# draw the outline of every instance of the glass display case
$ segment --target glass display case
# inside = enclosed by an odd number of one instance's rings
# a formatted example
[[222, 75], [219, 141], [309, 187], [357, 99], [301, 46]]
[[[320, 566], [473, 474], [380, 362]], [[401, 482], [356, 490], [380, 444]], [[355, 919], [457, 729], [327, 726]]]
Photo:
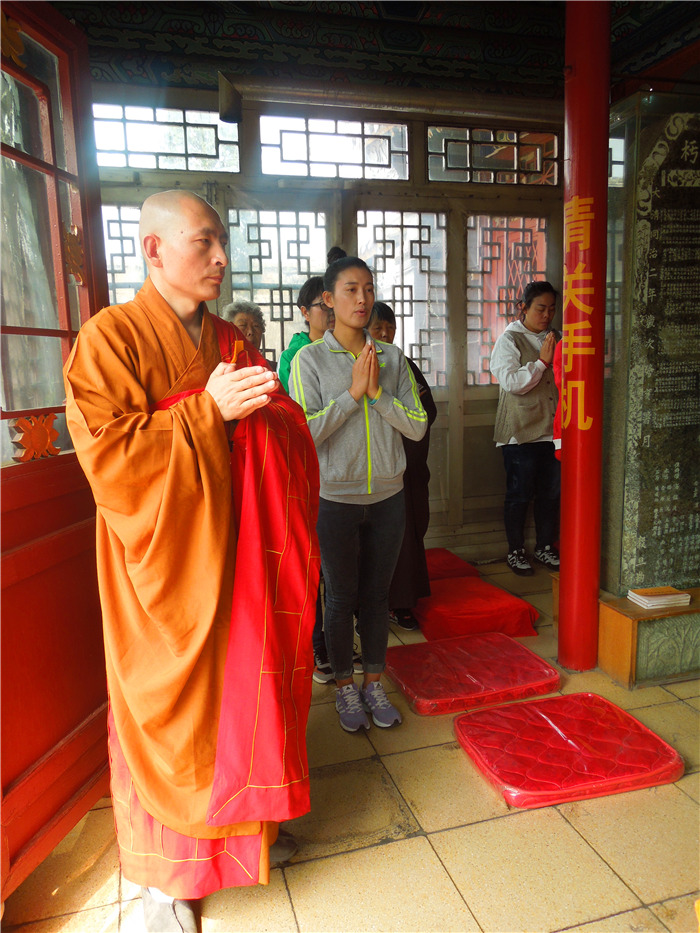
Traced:
[[672, 585], [683, 587], [698, 585], [700, 572], [700, 226], [700, 97], [650, 92], [637, 94], [617, 104], [611, 112], [609, 174], [606, 336], [602, 588], [622, 596], [629, 587]]

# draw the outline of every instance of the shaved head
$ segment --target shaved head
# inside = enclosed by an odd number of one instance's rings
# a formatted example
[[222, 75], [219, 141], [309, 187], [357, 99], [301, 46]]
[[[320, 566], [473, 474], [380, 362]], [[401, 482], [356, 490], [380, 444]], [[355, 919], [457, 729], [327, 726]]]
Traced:
[[139, 232], [142, 251], [153, 283], [175, 312], [186, 316], [197, 310], [202, 302], [214, 300], [219, 297], [225, 267], [229, 264], [226, 250], [228, 235], [217, 212], [208, 202], [191, 191], [175, 189], [156, 193], [145, 200], [141, 209]]
[[162, 237], [167, 237], [173, 233], [177, 224], [181, 225], [189, 219], [193, 210], [206, 210], [216, 213], [211, 205], [193, 192], [185, 190], [173, 189], [150, 195], [143, 203], [141, 210], [139, 226], [139, 238], [142, 245], [145, 236], [152, 234]]

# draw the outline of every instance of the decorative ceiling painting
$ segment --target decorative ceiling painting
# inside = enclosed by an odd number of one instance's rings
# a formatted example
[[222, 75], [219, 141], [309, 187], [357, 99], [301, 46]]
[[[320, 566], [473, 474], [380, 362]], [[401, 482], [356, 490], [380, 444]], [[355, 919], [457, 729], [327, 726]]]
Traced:
[[[93, 79], [102, 82], [217, 90], [218, 72], [285, 82], [302, 80], [340, 85], [375, 85], [558, 100], [563, 97], [565, 2], [318, 2], [203, 2], [195, 3], [83, 2], [56, 0], [51, 5], [87, 33]], [[613, 2], [611, 32], [613, 73], [631, 76], [700, 41], [699, 4], [682, 2]]]

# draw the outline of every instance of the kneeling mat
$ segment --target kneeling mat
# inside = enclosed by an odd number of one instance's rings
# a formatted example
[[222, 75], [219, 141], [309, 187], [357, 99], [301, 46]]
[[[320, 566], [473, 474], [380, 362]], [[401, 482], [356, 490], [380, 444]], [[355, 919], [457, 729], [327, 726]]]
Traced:
[[532, 625], [539, 615], [532, 605], [478, 577], [467, 576], [458, 578], [448, 578], [431, 581], [431, 596], [420, 599], [413, 611], [427, 640], [432, 640], [488, 632], [500, 632], [512, 636], [533, 636], [537, 634]]
[[479, 769], [501, 793], [508, 804], [521, 808], [535, 808], [575, 800], [604, 796], [676, 781], [684, 772], [683, 760], [675, 750], [633, 717], [607, 700], [594, 694], [583, 693], [536, 700], [466, 713], [455, 719], [455, 732], [461, 745]]
[[425, 552], [428, 575], [431, 581], [453, 577], [479, 576], [478, 569], [446, 548], [428, 548]]
[[486, 633], [422, 643], [390, 647], [387, 651], [385, 672], [397, 685], [410, 702], [413, 710], [420, 715], [437, 715], [550, 693], [558, 689], [559, 673], [541, 658], [508, 636], [500, 633]]

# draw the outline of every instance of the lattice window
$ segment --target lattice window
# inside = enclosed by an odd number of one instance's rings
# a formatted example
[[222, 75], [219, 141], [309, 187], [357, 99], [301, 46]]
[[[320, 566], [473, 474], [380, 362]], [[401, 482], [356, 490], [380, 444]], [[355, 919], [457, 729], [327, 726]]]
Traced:
[[265, 356], [275, 363], [295, 332], [302, 329], [303, 322], [295, 303], [298, 290], [311, 275], [323, 275], [325, 269], [326, 243], [326, 215], [322, 212], [300, 211], [277, 211], [245, 209], [230, 209], [229, 214], [230, 260], [233, 300], [248, 299], [259, 305], [267, 323], [263, 344]]
[[262, 170], [264, 174], [289, 175], [312, 177], [380, 179], [408, 179], [408, 134], [406, 125], [389, 123], [371, 123], [359, 121], [327, 119], [308, 119], [300, 117], [260, 116], [260, 132], [262, 148]]
[[368, 263], [375, 273], [376, 296], [391, 305], [397, 320], [396, 343], [416, 362], [431, 386], [445, 386], [447, 382], [446, 281], [446, 214], [433, 212], [372, 210], [357, 212], [358, 255]]
[[147, 268], [141, 252], [138, 229], [140, 213], [140, 209], [135, 207], [103, 204], [102, 211], [110, 300], [113, 305], [131, 300], [143, 283], [147, 275]]
[[624, 150], [625, 142], [623, 138], [616, 138], [612, 137], [609, 139], [608, 162], [608, 187], [622, 187], [624, 184]]
[[[3, 72], [0, 76], [2, 217], [0, 223], [2, 247], [2, 287], [0, 353], [2, 380], [0, 387], [0, 458], [3, 467], [54, 456], [73, 449], [66, 425], [62, 368], [81, 322], [89, 316], [91, 294], [86, 284], [86, 259], [82, 233], [84, 226], [84, 191], [77, 167], [69, 67], [65, 53], [55, 54], [3, 16]], [[13, 53], [5, 59], [7, 36]]]
[[516, 317], [515, 303], [519, 300], [528, 281], [546, 278], [547, 224], [545, 218], [472, 215], [468, 221], [467, 268], [468, 281], [467, 298], [467, 385], [484, 385], [497, 382], [489, 372], [490, 355], [494, 344], [509, 322]]
[[427, 131], [428, 181], [448, 181], [466, 183], [555, 186], [559, 184], [559, 160], [558, 137], [552, 133], [460, 127], [429, 126]]
[[93, 104], [93, 111], [98, 163], [100, 167], [228, 172], [239, 172], [238, 125], [220, 121], [217, 112], [151, 107]]

